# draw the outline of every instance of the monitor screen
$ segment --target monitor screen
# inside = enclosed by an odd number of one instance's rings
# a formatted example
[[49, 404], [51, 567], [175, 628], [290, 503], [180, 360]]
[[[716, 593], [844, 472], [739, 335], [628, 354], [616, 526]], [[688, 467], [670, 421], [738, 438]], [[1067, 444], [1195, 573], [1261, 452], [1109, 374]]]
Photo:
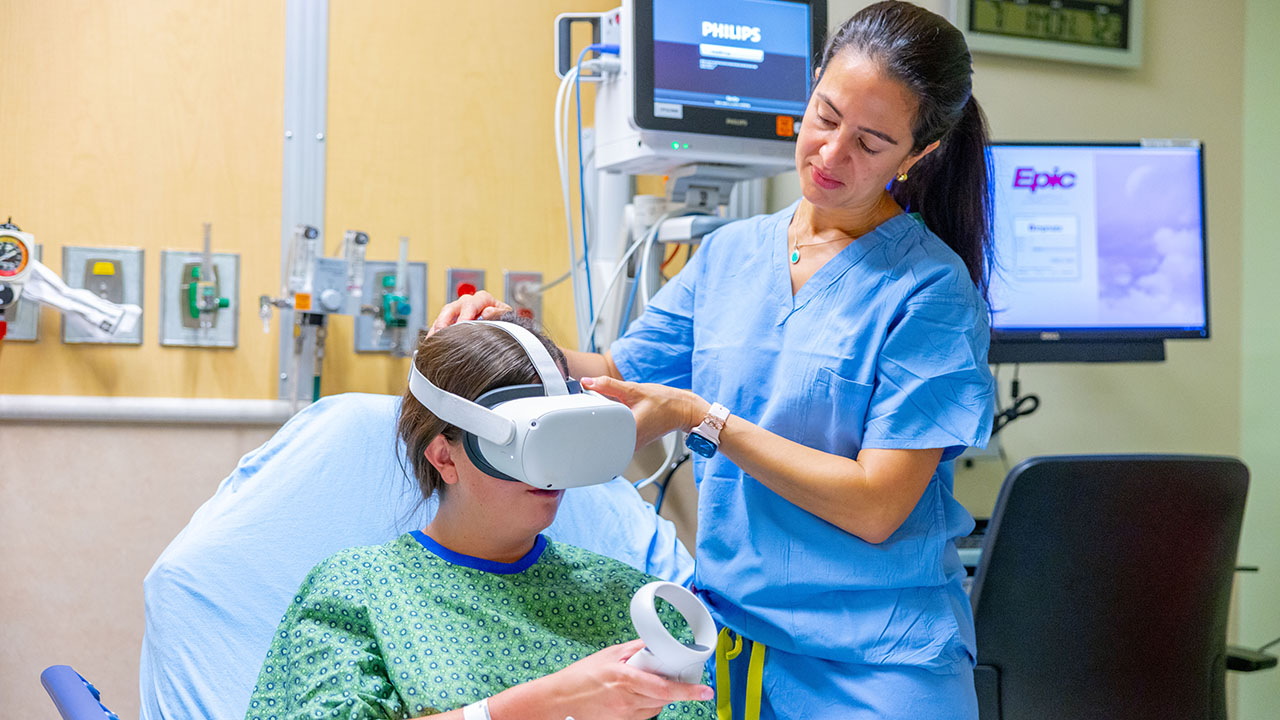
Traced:
[[996, 143], [991, 148], [994, 211], [995, 265], [989, 285], [993, 315], [993, 341], [1090, 339], [1131, 340], [1208, 336], [1201, 144], [1097, 145]]
[[636, 122], [644, 128], [770, 138], [793, 138], [809, 98], [816, 59], [826, 21], [824, 0], [637, 0], [635, 4]]

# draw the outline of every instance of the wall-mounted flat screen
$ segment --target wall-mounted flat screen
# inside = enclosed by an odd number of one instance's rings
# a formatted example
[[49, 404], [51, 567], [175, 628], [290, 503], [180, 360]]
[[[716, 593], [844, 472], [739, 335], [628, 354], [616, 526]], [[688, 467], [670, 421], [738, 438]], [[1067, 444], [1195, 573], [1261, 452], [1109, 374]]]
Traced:
[[1173, 338], [1204, 338], [1209, 336], [1202, 145], [1192, 141], [1153, 141], [1131, 144], [1039, 144], [999, 143], [991, 146], [996, 266], [992, 275], [993, 355], [998, 357], [1014, 343], [1035, 343], [1044, 348], [1076, 342], [1147, 342]]

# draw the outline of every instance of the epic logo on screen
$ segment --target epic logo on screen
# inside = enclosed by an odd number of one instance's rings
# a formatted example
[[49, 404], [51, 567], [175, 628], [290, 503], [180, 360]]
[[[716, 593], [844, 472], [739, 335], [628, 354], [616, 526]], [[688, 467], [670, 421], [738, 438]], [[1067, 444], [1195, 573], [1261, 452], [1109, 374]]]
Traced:
[[702, 36], [726, 40], [760, 42], [761, 34], [759, 27], [702, 21]]
[[1040, 173], [1030, 167], [1021, 167], [1016, 169], [1014, 177], [1013, 187], [1027, 189], [1033, 193], [1038, 189], [1053, 188], [1061, 188], [1068, 189], [1075, 186], [1077, 175], [1073, 172], [1060, 172], [1056, 167], [1049, 173]]

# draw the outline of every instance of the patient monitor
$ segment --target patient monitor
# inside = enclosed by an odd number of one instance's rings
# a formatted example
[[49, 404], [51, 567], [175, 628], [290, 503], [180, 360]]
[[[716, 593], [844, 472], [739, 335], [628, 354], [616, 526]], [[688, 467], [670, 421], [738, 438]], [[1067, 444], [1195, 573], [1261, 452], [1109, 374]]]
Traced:
[[772, 175], [793, 168], [794, 139], [809, 98], [816, 59], [826, 27], [826, 0], [711, 0], [695, 3], [684, 0], [625, 0], [618, 10], [602, 14], [601, 39], [619, 44], [621, 71], [601, 78], [596, 103], [596, 167], [600, 170], [633, 174], [668, 174], [677, 167], [705, 163], [735, 167], [744, 178]]

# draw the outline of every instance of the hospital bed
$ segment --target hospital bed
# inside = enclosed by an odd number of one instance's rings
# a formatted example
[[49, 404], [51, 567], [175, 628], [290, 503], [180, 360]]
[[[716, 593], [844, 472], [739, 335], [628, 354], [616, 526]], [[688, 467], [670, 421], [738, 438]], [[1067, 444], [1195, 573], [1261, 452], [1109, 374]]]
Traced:
[[[346, 547], [385, 543], [408, 530], [423, 528], [435, 511], [435, 502], [423, 502], [395, 433], [399, 399], [394, 396], [347, 394], [325, 398], [297, 414], [265, 444], [246, 455], [160, 556], [144, 581], [146, 620], [140, 668], [141, 717], [145, 720], [242, 719], [273, 632], [307, 572], [321, 560]], [[670, 522], [658, 516], [627, 481], [617, 477], [610, 483], [567, 491], [554, 524], [545, 533], [549, 538], [598, 552], [659, 577], [688, 585], [694, 564]], [[95, 691], [92, 703], [79, 697], [88, 714], [63, 716], [83, 720], [104, 718]], [[82, 697], [85, 689], [64, 673], [57, 686]]]

